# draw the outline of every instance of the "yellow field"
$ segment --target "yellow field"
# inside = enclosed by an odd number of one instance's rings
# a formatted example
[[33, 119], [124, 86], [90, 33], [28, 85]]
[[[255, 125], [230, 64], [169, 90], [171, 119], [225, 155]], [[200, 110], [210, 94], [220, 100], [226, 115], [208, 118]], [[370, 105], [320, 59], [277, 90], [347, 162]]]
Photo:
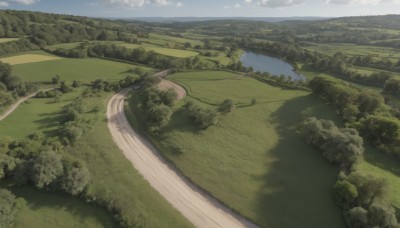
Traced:
[[39, 62], [54, 60], [61, 59], [61, 58], [54, 56], [45, 55], [31, 54], [26, 54], [22, 55], [10, 57], [0, 59], [1, 62], [10, 64], [11, 65], [15, 65], [28, 63]]
[[0, 43], [4, 43], [8, 42], [15, 41], [19, 40], [21, 38], [0, 38]]

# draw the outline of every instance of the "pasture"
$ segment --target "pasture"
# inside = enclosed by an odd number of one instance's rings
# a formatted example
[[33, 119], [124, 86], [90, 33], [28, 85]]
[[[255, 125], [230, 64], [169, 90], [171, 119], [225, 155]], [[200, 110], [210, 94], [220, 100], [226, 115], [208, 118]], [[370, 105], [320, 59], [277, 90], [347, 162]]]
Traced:
[[[310, 95], [304, 91], [280, 89], [237, 74], [218, 71], [188, 72], [171, 75], [170, 79], [186, 88], [188, 92], [187, 100], [192, 100], [200, 105], [214, 109], [225, 99], [229, 98], [234, 100], [238, 107], [234, 112], [222, 115], [218, 124], [203, 131], [197, 127], [186, 111], [181, 109], [182, 103], [177, 104], [170, 122], [158, 135], [149, 136], [151, 141], [158, 147], [164, 156], [169, 160], [190, 179], [233, 209], [264, 227], [343, 227], [344, 224], [340, 210], [336, 205], [330, 192], [336, 179], [337, 170], [331, 165], [312, 147], [306, 144], [296, 132], [296, 125], [306, 116], [316, 116], [332, 119], [336, 118], [334, 111], [327, 105], [320, 102], [319, 98]], [[140, 99], [135, 92], [131, 98], [126, 112], [132, 124], [143, 132], [144, 115]], [[253, 98], [257, 100], [256, 105], [250, 105]]]
[[120, 45], [121, 46], [128, 48], [134, 49], [142, 47], [148, 51], [153, 51], [160, 54], [168, 56], [176, 57], [181, 58], [185, 58], [197, 56], [198, 54], [197, 52], [184, 50], [168, 48], [153, 46], [140, 45], [136, 44], [131, 44], [125, 43]]
[[[59, 75], [61, 79], [69, 83], [75, 80], [87, 83], [97, 79], [110, 80], [118, 80], [126, 77], [126, 76], [131, 74], [130, 71], [133, 68], [137, 67], [137, 66], [130, 64], [111, 61], [91, 58], [85, 59], [62, 58], [62, 59], [55, 61], [39, 62], [35, 63], [23, 64], [14, 66], [14, 73], [22, 77], [24, 80], [34, 82], [50, 82], [55, 75]], [[140, 67], [149, 72], [150, 69], [146, 67]]]
[[21, 55], [13, 56], [0, 59], [1, 62], [10, 64], [11, 65], [17, 65], [31, 63], [42, 62], [56, 60], [62, 59], [60, 57], [47, 55], [35, 54], [23, 54]]

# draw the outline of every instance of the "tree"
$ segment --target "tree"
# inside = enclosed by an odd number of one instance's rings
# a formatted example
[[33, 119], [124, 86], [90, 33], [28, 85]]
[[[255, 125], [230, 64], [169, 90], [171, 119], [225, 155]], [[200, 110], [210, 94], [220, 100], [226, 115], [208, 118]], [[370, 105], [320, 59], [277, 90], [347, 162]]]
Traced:
[[379, 204], [373, 203], [375, 204], [372, 204], [368, 211], [369, 213], [369, 221], [373, 228], [374, 227], [381, 227], [394, 228], [398, 228], [400, 225], [396, 217], [396, 213], [394, 209], [392, 207], [386, 206]]
[[147, 111], [147, 121], [151, 131], [155, 131], [165, 126], [169, 123], [172, 114], [172, 110], [167, 106], [163, 105], [152, 105]]
[[11, 65], [10, 65], [6, 63], [4, 63], [0, 61], [0, 81], [4, 82], [6, 78], [8, 78], [11, 74], [12, 70]]
[[41, 188], [46, 187], [59, 177], [63, 172], [63, 166], [61, 160], [61, 156], [57, 154], [53, 151], [46, 151], [39, 154], [36, 158], [33, 165], [32, 170], [32, 174], [31, 178], [36, 187]]
[[90, 180], [90, 174], [87, 168], [82, 166], [75, 166], [77, 167], [71, 166], [73, 167], [67, 167], [63, 177], [62, 176], [61, 184], [61, 188], [67, 192], [73, 195], [76, 195], [82, 192], [89, 182]]
[[236, 109], [236, 105], [235, 105], [233, 100], [231, 99], [226, 99], [226, 101], [225, 99], [221, 105], [220, 104], [219, 110], [220, 112], [225, 113], [231, 112], [235, 110]]
[[400, 80], [392, 78], [387, 81], [386, 82], [383, 91], [383, 93], [397, 96], [398, 95], [400, 95]]
[[160, 92], [160, 96], [163, 103], [168, 106], [173, 106], [175, 103], [177, 99], [178, 95], [175, 90], [171, 89], [168, 89], [168, 90]]
[[364, 228], [368, 226], [368, 211], [361, 207], [353, 207], [349, 212], [350, 219], [350, 223], [352, 228]]
[[52, 79], [52, 83], [54, 84], [58, 84], [60, 81], [60, 76], [58, 75], [54, 76]]
[[25, 200], [21, 199], [22, 198], [17, 198], [9, 191], [4, 189], [0, 189], [0, 227], [14, 227], [15, 225], [15, 216], [18, 211], [19, 210], [25, 206], [26, 204]]
[[333, 188], [333, 192], [337, 202], [339, 205], [347, 207], [351, 206], [355, 200], [358, 196], [358, 192], [357, 187], [348, 181], [346, 180], [338, 180], [335, 184]]

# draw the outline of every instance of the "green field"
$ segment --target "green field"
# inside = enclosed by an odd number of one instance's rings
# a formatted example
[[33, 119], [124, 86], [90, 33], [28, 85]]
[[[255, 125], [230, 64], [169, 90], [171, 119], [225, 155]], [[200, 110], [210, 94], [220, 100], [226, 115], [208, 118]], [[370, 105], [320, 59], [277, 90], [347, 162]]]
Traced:
[[333, 55], [338, 52], [342, 52], [348, 56], [358, 56], [363, 55], [361, 56], [371, 55], [375, 59], [388, 58], [396, 63], [400, 58], [400, 53], [398, 49], [386, 47], [371, 46], [367, 46], [351, 44], [315, 44], [310, 46], [305, 47], [306, 49], [323, 53], [330, 55]]
[[142, 45], [136, 44], [129, 44], [125, 43], [120, 45], [121, 46], [134, 49], [142, 47], [148, 51], [153, 51], [160, 54], [168, 56], [176, 57], [180, 58], [184, 58], [196, 56], [199, 54], [197, 52], [184, 50], [168, 48], [159, 47], [151, 45], [151, 46]]
[[[74, 146], [66, 149], [71, 155], [85, 162], [92, 176], [92, 180], [87, 193], [91, 199], [108, 202], [112, 202], [123, 212], [122, 216], [129, 221], [134, 221], [147, 227], [191, 227], [190, 223], [185, 219], [162, 198], [137, 172], [114, 143], [108, 130], [105, 115], [107, 102], [111, 94], [104, 94], [86, 99], [87, 112], [83, 114], [83, 118], [92, 120], [91, 127]], [[22, 224], [31, 224], [41, 227], [54, 227], [61, 223], [65, 227], [79, 227], [80, 216], [88, 216], [80, 223], [85, 227], [99, 227], [99, 224], [106, 222], [108, 217], [93, 209], [91, 215], [81, 200], [66, 200], [50, 195], [32, 192], [32, 198], [26, 197], [29, 206], [28, 210], [23, 211], [21, 220]], [[30, 99], [0, 123], [0, 135], [22, 138], [31, 133], [41, 131], [50, 136], [55, 134], [60, 125], [62, 115], [61, 110], [62, 106], [71, 102], [75, 97], [79, 97], [84, 87], [80, 87], [73, 92], [62, 96], [60, 103], [54, 103], [52, 99]], [[131, 65], [95, 59], [80, 60], [76, 59], [64, 59], [53, 62], [63, 62], [68, 65], [63, 69], [39, 63], [21, 65], [28, 73], [30, 69], [31, 74], [22, 75], [34, 81], [41, 81], [41, 73], [44, 67], [52, 74], [60, 73], [61, 77], [68, 80], [76, 79], [87, 82], [99, 77], [95, 77], [94, 71], [110, 74], [104, 79], [116, 79], [124, 76], [118, 72], [128, 69]], [[21, 194], [17, 191], [22, 191], [21, 196], [32, 190], [28, 188], [14, 191], [16, 195]], [[63, 77], [60, 72], [70, 72], [71, 77]], [[99, 112], [91, 111], [96, 107], [101, 107]], [[73, 68], [74, 63], [79, 65], [79, 69]], [[43, 206], [37, 202], [43, 202]], [[108, 66], [112, 67], [106, 71]], [[60, 201], [58, 205], [54, 202]], [[55, 70], [52, 73], [49, 69]], [[103, 227], [110, 227], [108, 224]]]
[[201, 41], [197, 39], [190, 39], [177, 37], [162, 35], [153, 33], [149, 33], [149, 38], [153, 40], [153, 42], [157, 40], [165, 43], [166, 42], [164, 41], [177, 43], [182, 45], [185, 43], [189, 43], [193, 46], [197, 45], [201, 45], [205, 44]]
[[21, 38], [0, 38], [0, 43], [3, 43], [15, 41], [19, 40]]
[[28, 227], [32, 228], [53, 227], [63, 227], [67, 228], [72, 227], [82, 228], [91, 227], [118, 227], [118, 226], [112, 216], [104, 209], [86, 203], [77, 197], [73, 197], [60, 193], [40, 191], [30, 186], [17, 187], [3, 182], [0, 186], [9, 190], [15, 195], [24, 199], [27, 201], [27, 207], [20, 211], [18, 215], [18, 223], [17, 227]]
[[[184, 86], [189, 92], [187, 100], [194, 100], [201, 105], [215, 108], [212, 104], [217, 104], [228, 98], [234, 99], [241, 107], [233, 112], [222, 116], [219, 123], [203, 131], [197, 128], [187, 113], [179, 108], [182, 103], [178, 104], [169, 125], [163, 129], [162, 133], [152, 138], [152, 142], [162, 151], [163, 155], [173, 162], [189, 178], [230, 207], [264, 227], [343, 227], [344, 224], [340, 210], [336, 205], [330, 192], [336, 179], [337, 170], [331, 165], [312, 147], [306, 144], [296, 132], [296, 125], [306, 116], [316, 116], [331, 119], [336, 119], [335, 112], [317, 98], [303, 91], [276, 88], [249, 78], [243, 78], [238, 74], [216, 71], [214, 72], [197, 72], [181, 73], [170, 76], [172, 80]], [[143, 110], [139, 108], [140, 100], [134, 93], [129, 104], [135, 114], [126, 111], [132, 123], [138, 128], [143, 130]], [[257, 105], [250, 105], [252, 98], [257, 98]], [[176, 148], [180, 148], [183, 153], [177, 153]]]
[[[97, 79], [110, 80], [115, 80], [124, 78], [130, 74], [129, 70], [136, 67], [135, 65], [98, 59], [80, 59], [65, 58], [53, 61], [24, 64], [14, 66], [14, 73], [20, 76], [27, 81], [38, 82], [50, 82], [55, 75], [59, 75], [61, 79], [70, 82], [74, 80], [78, 80], [82, 82], [90, 82]], [[147, 72], [150, 68], [143, 67]]]
[[0, 61], [11, 65], [17, 65], [30, 63], [43, 62], [56, 60], [60, 59], [59, 57], [55, 56], [46, 55], [36, 54], [21, 54], [23, 55], [18, 55], [9, 57], [1, 58]]

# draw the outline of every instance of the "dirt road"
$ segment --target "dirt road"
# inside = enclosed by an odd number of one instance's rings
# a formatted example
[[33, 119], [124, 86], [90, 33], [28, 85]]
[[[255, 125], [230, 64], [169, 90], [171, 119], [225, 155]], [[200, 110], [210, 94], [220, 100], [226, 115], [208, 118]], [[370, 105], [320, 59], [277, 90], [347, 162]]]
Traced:
[[37, 93], [41, 91], [46, 91], [51, 89], [44, 89], [46, 90], [41, 90], [29, 95], [24, 97], [20, 99], [15, 103], [8, 108], [4, 113], [0, 115], [0, 121], [1, 121], [11, 114], [12, 112], [16, 110], [18, 106], [27, 100], [35, 96], [36, 96]]
[[127, 120], [124, 113], [124, 99], [129, 90], [125, 90], [112, 97], [108, 104], [107, 111], [108, 125], [114, 140], [127, 158], [132, 164], [150, 184], [156, 190], [169, 202], [190, 221], [197, 227], [224, 227], [228, 228], [243, 227], [257, 227], [257, 226], [232, 212], [207, 194], [196, 187], [174, 170], [159, 154], [157, 150], [133, 130]]
[[168, 80], [162, 79], [161, 78], [161, 82], [156, 86], [161, 90], [165, 90], [172, 89], [177, 93], [177, 100], [179, 100], [183, 99], [186, 95], [186, 91], [179, 85]]

